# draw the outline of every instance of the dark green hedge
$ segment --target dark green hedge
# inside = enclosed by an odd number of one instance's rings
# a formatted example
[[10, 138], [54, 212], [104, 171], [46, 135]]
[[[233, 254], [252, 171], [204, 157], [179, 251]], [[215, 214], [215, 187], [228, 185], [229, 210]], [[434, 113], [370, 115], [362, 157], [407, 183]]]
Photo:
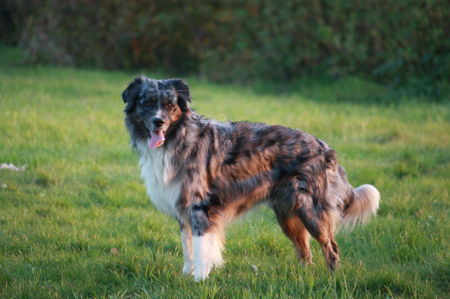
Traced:
[[398, 83], [423, 78], [434, 84], [436, 88], [449, 77], [450, 24], [449, 2], [445, 0], [302, 0], [298, 1], [262, 0], [239, 1], [235, 0], [212, 1], [160, 0], [153, 1], [137, 0], [76, 0], [18, 1], [6, 0], [1, 12], [1, 25], [13, 26], [3, 36], [5, 40], [20, 40], [20, 45], [26, 49], [28, 58], [32, 61], [77, 65], [89, 65], [107, 68], [154, 68], [169, 71], [197, 73], [219, 81], [245, 81], [257, 79], [288, 80], [306, 74], [334, 76], [356, 74], [383, 82]]

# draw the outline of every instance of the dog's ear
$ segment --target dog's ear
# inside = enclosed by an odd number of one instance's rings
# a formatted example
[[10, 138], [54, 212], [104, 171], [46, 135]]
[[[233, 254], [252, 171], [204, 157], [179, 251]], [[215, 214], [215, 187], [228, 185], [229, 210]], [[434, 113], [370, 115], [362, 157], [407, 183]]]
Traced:
[[170, 79], [171, 83], [176, 93], [177, 98], [177, 102], [180, 108], [183, 112], [185, 112], [189, 111], [189, 107], [187, 102], [191, 102], [191, 98], [189, 88], [186, 81], [181, 79]]
[[142, 75], [139, 77], [135, 78], [133, 82], [131, 82], [127, 88], [122, 92], [122, 97], [123, 101], [127, 104], [125, 108], [125, 112], [129, 112], [133, 110], [136, 104], [136, 100], [140, 92], [143, 83], [145, 79]]

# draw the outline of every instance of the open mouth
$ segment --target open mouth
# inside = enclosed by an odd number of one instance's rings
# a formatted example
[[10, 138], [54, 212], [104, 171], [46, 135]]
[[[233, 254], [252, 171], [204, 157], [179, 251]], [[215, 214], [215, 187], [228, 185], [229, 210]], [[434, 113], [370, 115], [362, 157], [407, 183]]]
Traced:
[[156, 130], [152, 131], [149, 131], [150, 135], [150, 140], [149, 138], [148, 146], [152, 149], [159, 147], [164, 144], [165, 138], [164, 133], [165, 135], [165, 131], [161, 130]]

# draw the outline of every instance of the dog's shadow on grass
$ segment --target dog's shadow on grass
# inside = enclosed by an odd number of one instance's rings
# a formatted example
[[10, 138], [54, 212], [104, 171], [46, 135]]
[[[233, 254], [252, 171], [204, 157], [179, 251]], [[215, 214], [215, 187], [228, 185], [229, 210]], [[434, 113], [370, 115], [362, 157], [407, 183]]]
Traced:
[[162, 254], [179, 254], [176, 252], [180, 251], [179, 245], [178, 243], [171, 239], [158, 238], [146, 237], [139, 237], [132, 242], [132, 245], [139, 248], [144, 248], [151, 251], [156, 251]]

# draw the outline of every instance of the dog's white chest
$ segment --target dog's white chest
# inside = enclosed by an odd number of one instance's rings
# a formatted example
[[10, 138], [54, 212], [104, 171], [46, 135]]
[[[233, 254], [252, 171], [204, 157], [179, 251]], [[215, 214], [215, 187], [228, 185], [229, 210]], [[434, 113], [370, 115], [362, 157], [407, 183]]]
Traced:
[[181, 183], [174, 180], [169, 158], [164, 149], [157, 148], [152, 150], [148, 149], [142, 154], [140, 159], [141, 175], [144, 180], [149, 197], [157, 209], [164, 213], [179, 219], [179, 214], [176, 205], [180, 195]]

